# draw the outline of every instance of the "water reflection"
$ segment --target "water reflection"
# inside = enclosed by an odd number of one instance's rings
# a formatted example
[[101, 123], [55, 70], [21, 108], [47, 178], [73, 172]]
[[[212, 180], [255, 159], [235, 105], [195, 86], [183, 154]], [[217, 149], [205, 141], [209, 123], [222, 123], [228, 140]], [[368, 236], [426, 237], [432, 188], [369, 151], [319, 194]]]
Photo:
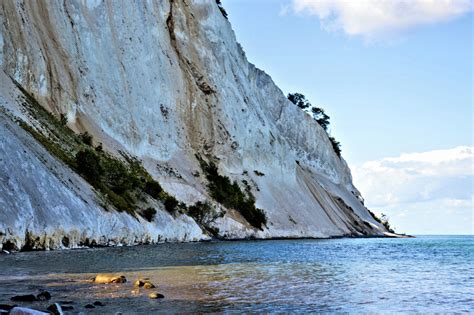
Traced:
[[[170, 244], [138, 247], [27, 253], [0, 257], [0, 303], [7, 303], [12, 295], [36, 292], [45, 288], [51, 292], [55, 301], [72, 300], [76, 311], [83, 311], [86, 304], [99, 300], [106, 304], [99, 312], [135, 312], [221, 312], [228, 311], [251, 312], [307, 312], [311, 311], [334, 312], [389, 312], [472, 311], [472, 301], [466, 293], [472, 290], [473, 258], [472, 238], [462, 239], [418, 239], [414, 240], [388, 240], [374, 239], [352, 240], [242, 242], [187, 244]], [[86, 280], [102, 272], [123, 273], [129, 282], [125, 284], [94, 284]], [[133, 288], [133, 281], [139, 278], [149, 278], [157, 287], [156, 291], [165, 295], [165, 300], [150, 300], [147, 296], [150, 290]], [[38, 303], [30, 306], [43, 309], [48, 306]]]

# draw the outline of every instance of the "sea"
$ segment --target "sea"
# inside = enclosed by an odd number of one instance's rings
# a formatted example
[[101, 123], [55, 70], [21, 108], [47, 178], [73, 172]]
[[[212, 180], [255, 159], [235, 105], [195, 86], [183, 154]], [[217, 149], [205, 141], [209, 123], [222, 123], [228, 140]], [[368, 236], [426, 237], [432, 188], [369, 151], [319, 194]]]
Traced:
[[[351, 238], [308, 240], [224, 241], [193, 243], [172, 243], [142, 246], [27, 252], [0, 255], [0, 304], [15, 304], [41, 310], [56, 302], [71, 307], [69, 313], [140, 313], [144, 314], [161, 313], [165, 314], [212, 313], [354, 313], [372, 314], [415, 313], [474, 313], [474, 236], [418, 236], [414, 238]], [[11, 297], [22, 294], [35, 294], [45, 289], [53, 295], [50, 301], [25, 303], [10, 301]], [[96, 284], [89, 280], [99, 273], [112, 273], [124, 275], [128, 281], [120, 284]], [[153, 289], [134, 288], [133, 283], [139, 278], [147, 278], [157, 287]], [[161, 293], [165, 298], [152, 300], [147, 296], [151, 292]], [[84, 308], [90, 304], [95, 308]]]

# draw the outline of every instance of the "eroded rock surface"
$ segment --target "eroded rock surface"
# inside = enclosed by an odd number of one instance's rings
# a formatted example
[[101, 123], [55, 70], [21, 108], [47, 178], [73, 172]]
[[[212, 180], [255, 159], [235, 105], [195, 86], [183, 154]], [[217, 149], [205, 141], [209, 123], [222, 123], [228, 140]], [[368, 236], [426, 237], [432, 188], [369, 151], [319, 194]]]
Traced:
[[192, 219], [184, 214], [174, 217], [160, 210], [152, 223], [117, 212], [105, 212], [95, 193], [85, 181], [49, 154], [11, 119], [13, 115], [33, 124], [23, 113], [16, 81], [45, 108], [56, 115], [66, 114], [69, 127], [78, 132], [87, 131], [110, 152], [124, 151], [142, 160], [146, 168], [171, 195], [188, 204], [210, 198], [195, 154], [218, 160], [219, 172], [242, 185], [245, 180], [255, 197], [257, 206], [265, 210], [269, 222], [263, 231], [253, 228], [235, 211], [227, 208], [225, 216], [216, 220], [215, 225], [222, 238], [323, 237], [350, 235], [381, 235], [386, 230], [373, 219], [361, 202], [359, 193], [353, 185], [349, 169], [343, 159], [337, 157], [325, 132], [314, 120], [290, 103], [268, 75], [248, 62], [229, 24], [213, 0], [111, 1], [27, 1], [2, 0], [0, 6], [0, 104], [9, 114], [0, 116], [0, 243], [6, 248], [20, 248], [29, 243], [36, 248], [70, 247], [88, 243], [104, 245], [197, 240], [208, 238]]

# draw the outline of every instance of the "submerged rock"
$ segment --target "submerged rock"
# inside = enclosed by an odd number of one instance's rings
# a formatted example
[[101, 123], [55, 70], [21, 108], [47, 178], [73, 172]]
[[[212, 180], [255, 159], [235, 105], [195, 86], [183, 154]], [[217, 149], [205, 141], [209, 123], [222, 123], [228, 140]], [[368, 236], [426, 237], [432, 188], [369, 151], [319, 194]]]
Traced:
[[103, 303], [99, 301], [96, 301], [92, 304], [95, 306], [101, 306], [101, 307], [106, 305], [104, 304]]
[[36, 296], [36, 297], [38, 301], [47, 301], [51, 299], [51, 294], [47, 291], [43, 291]]
[[91, 304], [88, 304], [83, 307], [87, 309], [91, 309], [95, 308], [95, 306]]
[[19, 295], [15, 296], [10, 299], [11, 301], [22, 302], [32, 302], [37, 301], [37, 299], [35, 295], [31, 294], [26, 294], [28, 295]]
[[0, 304], [0, 310], [3, 311], [7, 311], [7, 312], [14, 308], [17, 305], [10, 305], [4, 304]]

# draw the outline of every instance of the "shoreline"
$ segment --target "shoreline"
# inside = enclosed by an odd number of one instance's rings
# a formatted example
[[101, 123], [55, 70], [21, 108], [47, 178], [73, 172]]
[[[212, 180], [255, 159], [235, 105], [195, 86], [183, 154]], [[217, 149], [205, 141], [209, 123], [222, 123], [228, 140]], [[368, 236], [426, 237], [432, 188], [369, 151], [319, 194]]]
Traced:
[[260, 238], [248, 237], [250, 238], [239, 238], [229, 239], [213, 238], [205, 240], [191, 241], [185, 241], [179, 242], [179, 241], [151, 243], [147, 243], [128, 245], [97, 245], [89, 246], [67, 247], [55, 249], [48, 249], [4, 250], [0, 250], [0, 255], [9, 255], [24, 252], [62, 251], [87, 249], [102, 248], [111, 248], [128, 247], [143, 246], [169, 244], [183, 244], [200, 243], [223, 242], [234, 242], [257, 241], [263, 241], [296, 240], [320, 240], [343, 239], [372, 239], [385, 238], [389, 239], [394, 238], [416, 238], [414, 235], [391, 233], [386, 232], [384, 235], [346, 235], [340, 236], [318, 237], [282, 237]]

